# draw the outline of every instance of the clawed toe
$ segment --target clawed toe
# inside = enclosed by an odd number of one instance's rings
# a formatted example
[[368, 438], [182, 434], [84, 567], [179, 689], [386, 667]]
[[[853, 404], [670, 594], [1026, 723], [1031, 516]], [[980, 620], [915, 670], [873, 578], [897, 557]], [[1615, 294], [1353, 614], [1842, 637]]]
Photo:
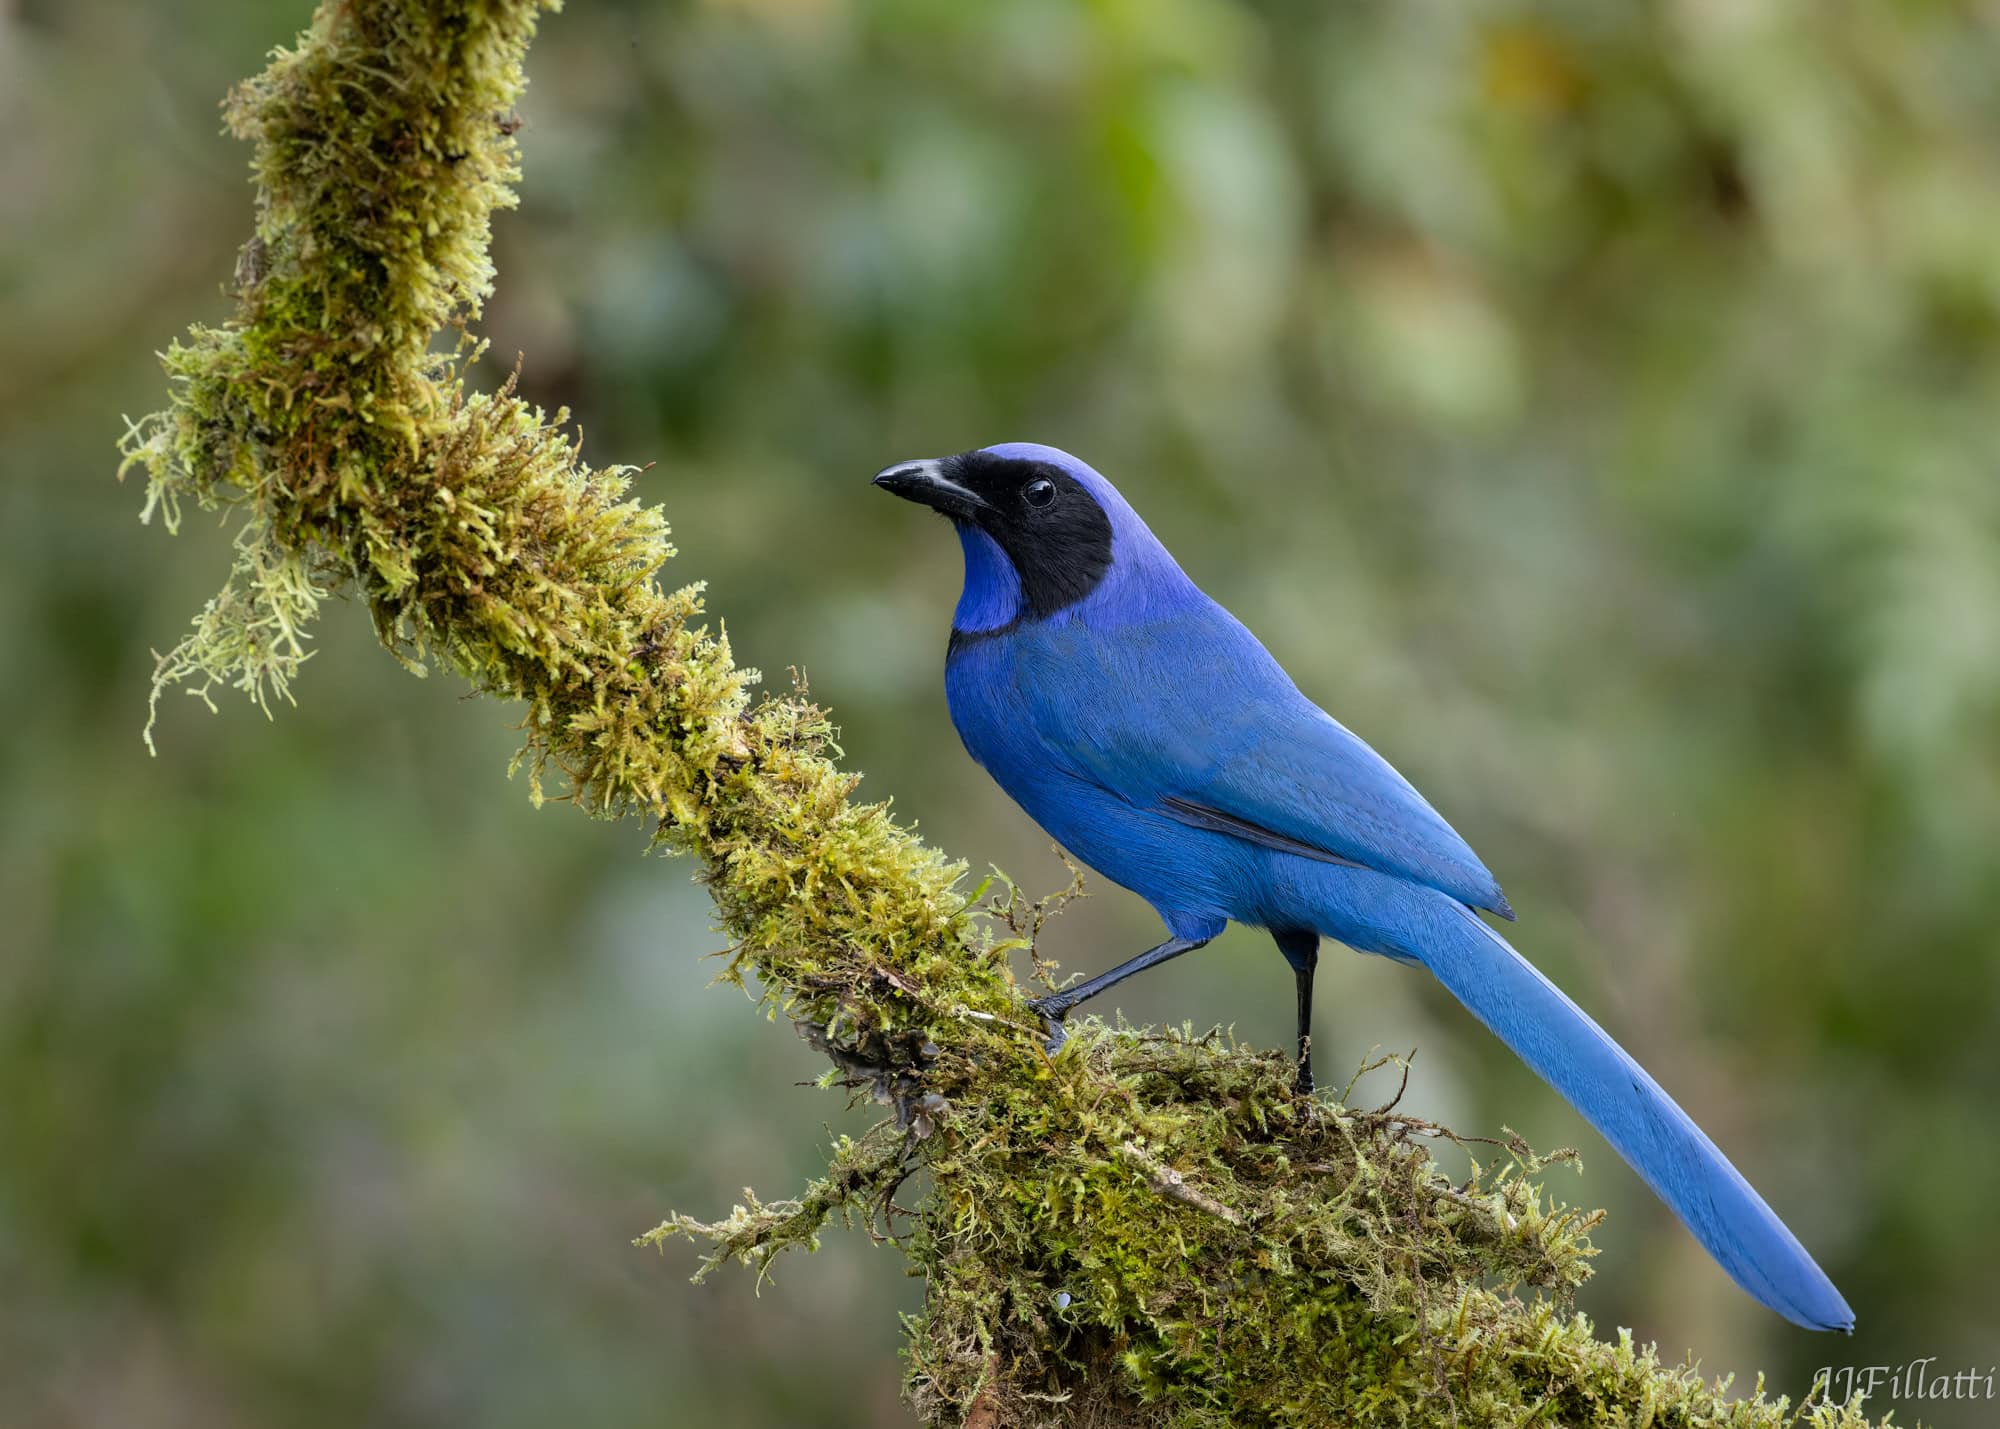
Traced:
[[1030, 999], [1029, 1006], [1043, 1018], [1047, 1035], [1043, 1045], [1046, 1052], [1053, 1055], [1061, 1048], [1068, 1036], [1064, 1020], [1070, 1005], [1058, 996]]

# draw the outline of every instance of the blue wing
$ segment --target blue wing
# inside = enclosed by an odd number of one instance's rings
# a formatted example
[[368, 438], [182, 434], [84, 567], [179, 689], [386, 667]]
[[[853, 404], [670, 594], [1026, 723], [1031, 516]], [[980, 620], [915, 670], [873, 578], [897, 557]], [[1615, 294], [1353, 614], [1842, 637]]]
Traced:
[[[1016, 630], [982, 690], [1003, 700], [996, 727], [1015, 733], [1024, 714], [1033, 733], [989, 767], [1014, 771], [1025, 762], [1101, 788], [1127, 803], [1205, 830], [1328, 862], [1363, 866], [1400, 882], [1344, 874], [1287, 879], [1303, 892], [1304, 925], [1369, 951], [1422, 965], [1593, 1124], [1676, 1213], [1741, 1287], [1796, 1324], [1819, 1329], [1852, 1329], [1853, 1312], [1798, 1241], [1700, 1129], [1609, 1036], [1473, 912], [1473, 907], [1509, 911], [1490, 874], [1459, 836], [1385, 760], [1305, 698], [1255, 638], [1205, 597], [1095, 629], [1078, 620], [1054, 620]], [[1115, 822], [1116, 805], [1098, 798], [1088, 816]]]
[[1198, 604], [1102, 633], [1077, 622], [1054, 622], [1019, 640], [1016, 671], [1044, 747], [1074, 775], [1091, 780], [1139, 807], [1155, 809], [1185, 823], [1328, 861], [1356, 864], [1439, 890], [1471, 906], [1513, 916], [1493, 877], [1461, 837], [1385, 759], [1305, 697], [1248, 629], [1205, 597]]

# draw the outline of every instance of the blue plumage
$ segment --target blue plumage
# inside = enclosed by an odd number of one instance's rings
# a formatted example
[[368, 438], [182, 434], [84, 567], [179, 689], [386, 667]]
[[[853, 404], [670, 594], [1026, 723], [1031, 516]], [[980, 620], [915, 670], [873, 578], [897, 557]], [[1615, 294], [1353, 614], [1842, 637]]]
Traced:
[[945, 672], [951, 716], [969, 752], [1043, 828], [1083, 861], [1154, 905], [1172, 937], [1108, 973], [1038, 1003], [1055, 1027], [1074, 1004], [1143, 969], [1200, 946], [1233, 921], [1271, 930], [1299, 979], [1302, 1088], [1310, 1088], [1308, 1018], [1320, 937], [1426, 968], [1605, 1136], [1747, 1292], [1797, 1325], [1850, 1330], [1854, 1317], [1833, 1285], [1737, 1170], [1644, 1071], [1472, 910], [1513, 916], [1492, 875], [1451, 827], [1385, 760], [1306, 698], [1251, 633], [1194, 585], [1114, 488], [1089, 466], [1051, 447], [1014, 443], [882, 471], [876, 484], [941, 511], [957, 525], [967, 565]]

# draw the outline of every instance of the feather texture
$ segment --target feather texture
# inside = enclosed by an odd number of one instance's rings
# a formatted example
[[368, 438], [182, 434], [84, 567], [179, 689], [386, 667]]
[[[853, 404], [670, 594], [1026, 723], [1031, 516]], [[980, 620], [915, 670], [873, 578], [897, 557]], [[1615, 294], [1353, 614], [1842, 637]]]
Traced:
[[1151, 902], [1176, 938], [1199, 943], [1234, 921], [1274, 930], [1296, 968], [1311, 954], [1315, 934], [1426, 969], [1599, 1130], [1744, 1290], [1794, 1323], [1817, 1329], [1851, 1329], [1853, 1312], [1798, 1241], [1694, 1122], [1606, 1033], [1472, 911], [1513, 916], [1492, 874], [1448, 823], [1385, 759], [1305, 697], [1251, 633], [1194, 585], [1107, 480], [1055, 448], [1013, 443], [937, 463], [934, 500], [914, 467], [893, 468], [877, 479], [953, 514], [965, 549], [966, 577], [945, 669], [951, 717], [969, 752], [1044, 829], [1095, 870]]

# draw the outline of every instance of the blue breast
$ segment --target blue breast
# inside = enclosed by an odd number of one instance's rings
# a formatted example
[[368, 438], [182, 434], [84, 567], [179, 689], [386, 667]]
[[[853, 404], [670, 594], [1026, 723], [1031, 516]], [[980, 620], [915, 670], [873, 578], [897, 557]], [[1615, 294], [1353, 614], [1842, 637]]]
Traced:
[[1019, 665], [1052, 636], [1051, 624], [1027, 624], [983, 638], [958, 634], [946, 667], [946, 693], [953, 723], [970, 755], [1064, 849], [1107, 878], [1147, 899], [1180, 936], [1212, 937], [1228, 919], [1257, 923], [1280, 921], [1263, 905], [1283, 881], [1273, 879], [1268, 853], [1234, 839], [1195, 830], [1152, 809], [1139, 807], [1065, 764], [1037, 735], [1035, 718], [1017, 676]]

